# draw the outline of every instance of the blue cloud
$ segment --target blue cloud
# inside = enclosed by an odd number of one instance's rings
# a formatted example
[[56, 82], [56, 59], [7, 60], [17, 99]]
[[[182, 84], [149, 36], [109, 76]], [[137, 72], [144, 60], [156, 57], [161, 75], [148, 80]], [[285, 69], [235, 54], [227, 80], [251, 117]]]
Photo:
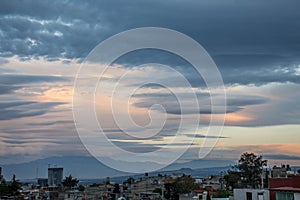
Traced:
[[[0, 23], [1, 29], [0, 40], [3, 41], [0, 46], [0, 56], [5, 57], [17, 56], [21, 59], [36, 59], [43, 57], [51, 61], [61, 58], [83, 58], [100, 42], [112, 35], [131, 28], [149, 26], [165, 27], [180, 31], [192, 37], [205, 47], [215, 60], [219, 67], [226, 84], [264, 84], [272, 82], [292, 82], [299, 83], [299, 78], [292, 73], [294, 64], [299, 64], [300, 40], [299, 36], [300, 28], [298, 22], [300, 15], [299, 10], [300, 2], [292, 0], [283, 1], [277, 0], [272, 1], [272, 5], [267, 2], [261, 1], [225, 2], [220, 4], [217, 0], [207, 1], [168, 1], [162, 2], [157, 0], [151, 1], [108, 1], [102, 2], [88, 1], [84, 2], [64, 1], [26, 1], [21, 4], [16, 1], [5, 0], [0, 2]], [[141, 57], [144, 62], [152, 59], [164, 62], [174, 67], [179, 66], [192, 83], [192, 84], [199, 87], [199, 77], [195, 77], [193, 71], [188, 71], [183, 61], [179, 59], [171, 59], [167, 56], [162, 56], [155, 54], [148, 54], [148, 56], [133, 56], [123, 60], [123, 64], [138, 64]], [[275, 72], [277, 67], [286, 67], [290, 69], [290, 73]]]
[[21, 101], [17, 102], [1, 102], [0, 105], [0, 120], [8, 120], [26, 117], [30, 117], [42, 115], [48, 112], [55, 106], [63, 104], [62, 102], [40, 102], [24, 101]]

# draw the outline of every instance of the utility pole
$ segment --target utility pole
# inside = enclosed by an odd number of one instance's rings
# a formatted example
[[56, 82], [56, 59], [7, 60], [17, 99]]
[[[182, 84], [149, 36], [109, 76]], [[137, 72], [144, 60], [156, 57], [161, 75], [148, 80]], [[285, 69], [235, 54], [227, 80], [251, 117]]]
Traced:
[[161, 187], [162, 195], [162, 200], [164, 200], [164, 184], [162, 184], [162, 189]]
[[264, 176], [262, 172], [261, 177], [261, 189], [265, 188], [264, 187]]
[[147, 198], [148, 196], [147, 192], [148, 180], [148, 173], [145, 173], [146, 180], [145, 178], [146, 184], [146, 194], [145, 192]]

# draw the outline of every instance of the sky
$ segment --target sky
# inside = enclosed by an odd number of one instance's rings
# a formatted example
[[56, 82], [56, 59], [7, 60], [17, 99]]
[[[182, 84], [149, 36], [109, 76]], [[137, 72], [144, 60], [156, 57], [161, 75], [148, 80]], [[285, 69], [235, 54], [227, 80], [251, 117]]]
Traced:
[[[82, 96], [77, 98], [85, 105], [95, 105], [95, 114], [100, 122], [102, 130], [110, 141], [122, 149], [137, 154], [141, 154], [166, 148], [176, 152], [189, 147], [177, 162], [185, 162], [199, 159], [198, 154], [205, 140], [215, 140], [219, 133], [207, 136], [207, 127], [212, 116], [226, 119], [219, 139], [206, 159], [236, 161], [242, 152], [249, 151], [262, 155], [269, 160], [270, 165], [285, 163], [300, 165], [300, 43], [300, 22], [299, 1], [295, 0], [250, 1], [246, 0], [195, 0], [179, 1], [139, 0], [125, 1], [121, 0], [81, 1], [20, 1], [2, 0], [0, 6], [0, 164], [21, 163], [53, 156], [90, 156], [90, 152], [83, 145], [77, 132], [73, 116], [74, 107], [73, 102], [74, 81], [80, 69], [90, 66], [91, 71], [83, 78], [83, 83], [89, 84], [92, 79], [101, 77], [102, 81], [94, 91], [95, 99], [86, 99]], [[188, 61], [173, 53], [152, 49], [142, 49], [122, 55], [109, 66], [98, 63], [88, 62], [86, 59], [97, 45], [110, 37], [123, 31], [143, 27], [161, 27], [180, 32], [200, 43], [214, 61], [222, 77], [227, 98], [227, 112], [211, 113], [211, 95], [219, 97], [223, 87], [216, 87], [211, 90], [207, 88], [203, 79]], [[123, 159], [102, 145], [98, 156]], [[182, 135], [176, 136], [182, 117], [186, 120]], [[194, 94], [201, 108], [198, 113], [190, 93]], [[188, 86], [179, 81], [183, 76], [189, 82]], [[78, 115], [84, 118], [88, 116], [83, 109]], [[130, 112], [131, 120], [135, 123], [129, 123], [126, 112]], [[164, 163], [168, 159], [161, 155], [160, 161]], [[123, 41], [122, 45], [129, 45], [130, 41]], [[152, 83], [165, 83], [166, 87]], [[176, 94], [184, 98], [179, 101]], [[115, 116], [121, 119], [117, 124]], [[99, 70], [107, 70], [102, 75]], [[77, 129], [83, 128], [79, 122]], [[100, 130], [92, 130], [94, 135]], [[129, 161], [128, 157], [123, 157], [124, 161]], [[82, 91], [91, 89], [85, 86]], [[191, 127], [198, 126], [196, 131]], [[195, 118], [200, 122], [195, 124]], [[158, 134], [153, 134], [159, 128]], [[184, 113], [180, 106], [184, 107]]]

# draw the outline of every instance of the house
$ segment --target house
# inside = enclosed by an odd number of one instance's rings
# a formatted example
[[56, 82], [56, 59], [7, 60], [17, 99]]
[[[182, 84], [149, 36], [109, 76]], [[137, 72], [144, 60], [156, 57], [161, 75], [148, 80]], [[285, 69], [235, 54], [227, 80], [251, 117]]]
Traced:
[[211, 189], [216, 190], [220, 189], [224, 189], [224, 181], [223, 176], [216, 175], [214, 176], [205, 177], [200, 184], [202, 188], [205, 188], [209, 190]]
[[269, 190], [263, 189], [250, 189], [246, 188], [248, 189], [235, 189], [233, 190], [234, 194], [234, 200], [269, 200]]
[[289, 199], [296, 200], [300, 200], [300, 176], [292, 176], [294, 177], [282, 178], [270, 178], [269, 180], [270, 200], [291, 200]]
[[153, 191], [158, 190], [164, 191], [164, 177], [158, 176], [154, 176], [152, 177], [147, 177], [138, 179], [140, 180], [135, 181], [128, 186], [129, 187], [132, 194], [132, 199], [139, 199], [148, 197], [151, 199], [160, 199], [161, 197], [162, 196], [158, 193]]
[[79, 200], [84, 199], [84, 194], [81, 192], [77, 190], [68, 190], [70, 191], [65, 191], [64, 194], [64, 200], [72, 200], [76, 199]]

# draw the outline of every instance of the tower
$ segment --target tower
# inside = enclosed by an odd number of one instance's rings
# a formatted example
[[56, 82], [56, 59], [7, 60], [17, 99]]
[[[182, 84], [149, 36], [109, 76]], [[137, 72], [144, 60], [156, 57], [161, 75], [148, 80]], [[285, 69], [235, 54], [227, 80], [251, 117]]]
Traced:
[[62, 182], [63, 176], [63, 168], [48, 168], [48, 185], [51, 186], [60, 186]]

